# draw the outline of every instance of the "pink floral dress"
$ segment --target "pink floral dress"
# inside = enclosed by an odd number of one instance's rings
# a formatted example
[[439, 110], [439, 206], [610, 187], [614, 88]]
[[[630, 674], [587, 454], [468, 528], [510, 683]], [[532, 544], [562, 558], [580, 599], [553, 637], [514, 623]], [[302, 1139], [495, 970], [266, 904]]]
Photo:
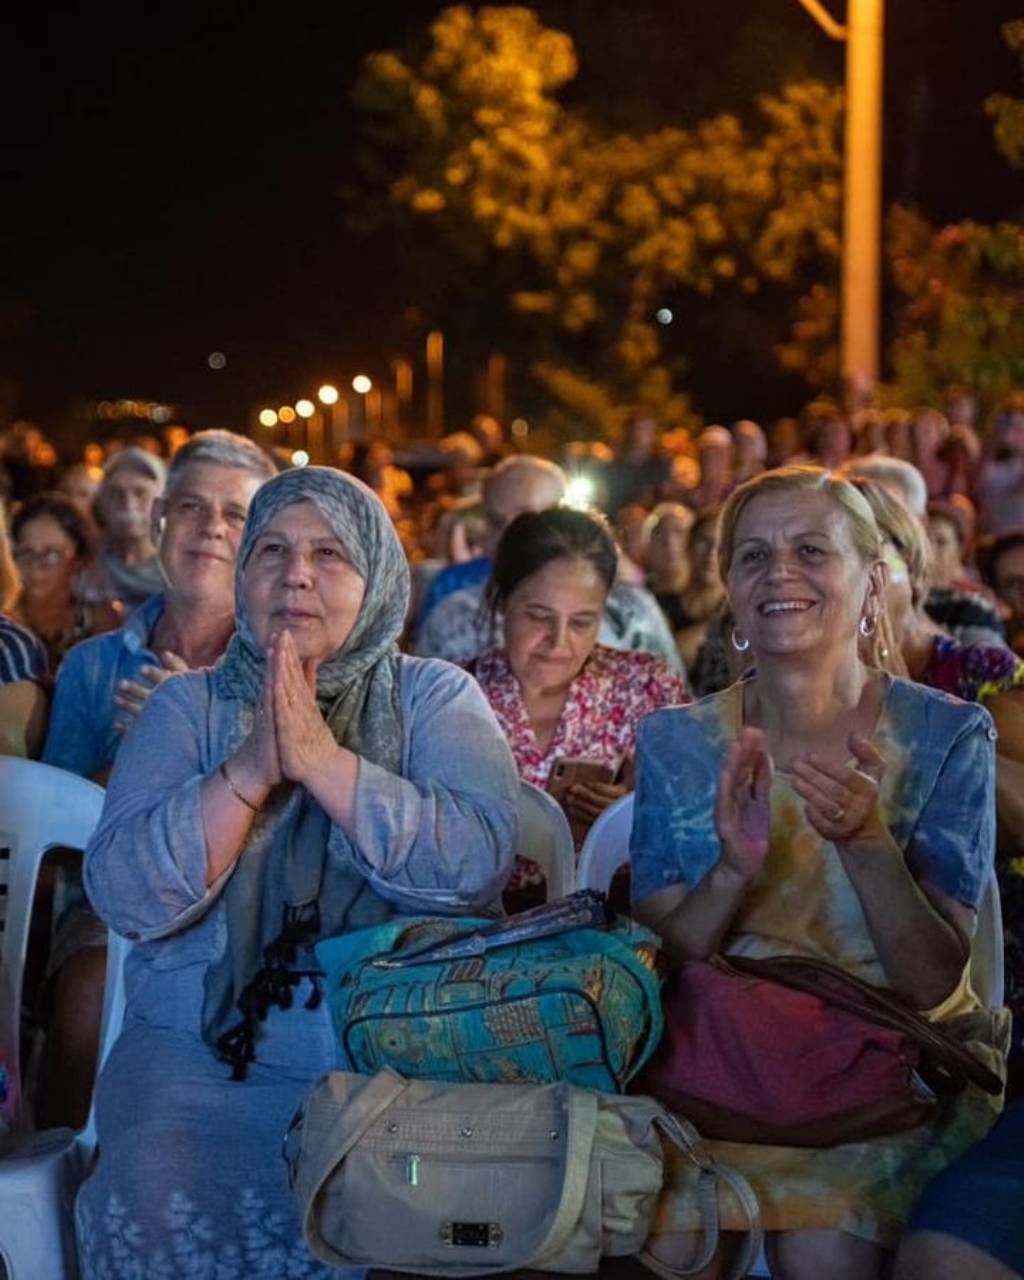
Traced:
[[[649, 653], [615, 650], [597, 644], [571, 687], [559, 721], [546, 751], [541, 753], [522, 698], [519, 683], [511, 670], [504, 649], [493, 648], [482, 654], [472, 668], [510, 745], [520, 778], [544, 789], [554, 762], [561, 758], [579, 758], [607, 763], [617, 773], [625, 760], [633, 758], [637, 725], [646, 714], [667, 706], [689, 701], [685, 679], [671, 670], [663, 660]], [[535, 862], [518, 857], [505, 891], [510, 893], [541, 882], [543, 875]]]

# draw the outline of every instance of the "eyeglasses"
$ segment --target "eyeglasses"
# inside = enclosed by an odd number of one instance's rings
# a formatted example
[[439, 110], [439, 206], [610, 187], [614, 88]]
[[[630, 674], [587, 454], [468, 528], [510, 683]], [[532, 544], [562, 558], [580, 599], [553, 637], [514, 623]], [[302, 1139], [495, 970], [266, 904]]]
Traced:
[[47, 567], [55, 567], [63, 563], [70, 558], [69, 553], [63, 549], [55, 548], [45, 548], [39, 551], [29, 548], [16, 548], [13, 554], [14, 561], [21, 567], [27, 567], [37, 563]]

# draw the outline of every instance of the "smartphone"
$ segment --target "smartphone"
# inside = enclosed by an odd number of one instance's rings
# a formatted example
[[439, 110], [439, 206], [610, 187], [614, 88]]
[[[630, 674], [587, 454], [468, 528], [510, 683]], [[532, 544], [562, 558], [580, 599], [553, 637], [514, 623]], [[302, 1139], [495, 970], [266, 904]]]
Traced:
[[548, 779], [546, 789], [560, 801], [568, 788], [578, 783], [602, 782], [609, 783], [613, 781], [615, 774], [613, 767], [603, 762], [579, 758], [559, 758], [553, 763]]
[[[616, 771], [612, 766], [602, 762], [578, 758], [559, 758], [553, 764], [548, 778], [546, 790], [565, 808], [565, 794], [570, 787], [578, 783], [603, 782], [611, 783], [615, 780]], [[579, 820], [567, 811], [574, 842], [579, 849], [589, 828], [589, 822]]]

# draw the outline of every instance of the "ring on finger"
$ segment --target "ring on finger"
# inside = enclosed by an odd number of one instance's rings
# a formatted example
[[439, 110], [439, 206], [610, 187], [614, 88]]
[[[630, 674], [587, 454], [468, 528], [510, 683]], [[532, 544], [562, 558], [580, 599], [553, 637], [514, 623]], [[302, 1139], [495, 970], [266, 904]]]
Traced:
[[832, 815], [832, 821], [837, 823], [841, 821], [845, 815], [845, 808], [841, 803], [837, 803], [834, 808]]

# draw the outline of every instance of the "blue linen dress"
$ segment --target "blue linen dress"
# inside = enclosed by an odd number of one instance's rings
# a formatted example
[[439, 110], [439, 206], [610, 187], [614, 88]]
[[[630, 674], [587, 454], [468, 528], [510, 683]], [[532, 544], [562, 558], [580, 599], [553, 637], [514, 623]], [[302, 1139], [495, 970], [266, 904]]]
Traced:
[[[318, 1263], [303, 1244], [280, 1149], [293, 1113], [315, 1082], [339, 1063], [327, 1005], [305, 1010], [306, 988], [299, 986], [291, 1009], [270, 1011], [245, 1081], [237, 1084], [200, 1034], [205, 972], [226, 943], [226, 918], [220, 894], [230, 872], [207, 890], [198, 787], [248, 731], [252, 710], [215, 695], [209, 672], [176, 676], [154, 692], [116, 761], [101, 822], [86, 854], [85, 875], [90, 898], [111, 928], [134, 941], [126, 966], [127, 1020], [96, 1085], [99, 1164], [79, 1192], [76, 1213], [82, 1274], [88, 1280], [306, 1280], [340, 1275]], [[362, 760], [357, 787], [354, 856], [372, 891], [358, 897], [347, 924], [355, 929], [391, 914], [464, 914], [496, 899], [510, 868], [515, 844], [518, 783], [511, 755], [483, 695], [469, 676], [443, 662], [404, 658], [399, 685], [405, 735], [402, 777]], [[302, 790], [296, 787], [279, 821], [297, 810]]]
[[[880, 809], [914, 879], [928, 882], [968, 907], [976, 908], [992, 873], [994, 849], [994, 725], [985, 709], [902, 679], [891, 679], [873, 741], [887, 763], [880, 787]], [[971, 1086], [931, 1122], [901, 1133], [821, 1149], [707, 1141], [708, 1150], [744, 1173], [758, 1194], [765, 1230], [839, 1229], [891, 1247], [925, 1183], [988, 1131], [1003, 1104]], [[743, 725], [743, 682], [685, 707], [660, 710], [645, 718], [638, 733], [636, 801], [631, 851], [634, 902], [672, 885], [697, 886], [721, 857], [714, 823], [714, 796], [725, 753]], [[806, 819], [803, 803], [783, 771], [776, 771], [772, 786], [770, 846], [763, 867], [741, 901], [721, 951], [760, 958], [797, 953], [829, 962], [876, 986], [888, 985], [859, 899], [834, 845], [822, 839]], [[995, 1073], [1003, 1077], [1010, 1021], [1005, 1010], [985, 1010], [971, 987], [968, 965], [957, 990], [926, 1017], [940, 1021]], [[696, 1187], [689, 1168], [670, 1151], [655, 1231], [691, 1231], [699, 1228]], [[729, 1199], [722, 1204], [722, 1226], [727, 1230], [743, 1229], [743, 1219]]]

